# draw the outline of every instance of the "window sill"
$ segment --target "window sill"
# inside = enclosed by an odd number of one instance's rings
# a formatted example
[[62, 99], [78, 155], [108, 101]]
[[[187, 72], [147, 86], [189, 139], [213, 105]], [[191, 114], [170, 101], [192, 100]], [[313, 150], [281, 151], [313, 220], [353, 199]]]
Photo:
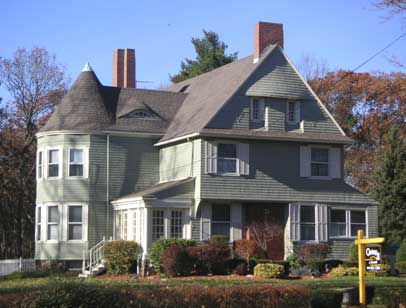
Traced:
[[308, 179], [321, 180], [332, 180], [332, 177], [328, 176], [311, 176], [307, 178], [310, 178]]
[[61, 177], [48, 177], [43, 180], [50, 180], [51, 181], [56, 180], [60, 180], [63, 178]]
[[47, 241], [43, 241], [43, 243], [50, 244], [58, 244], [61, 242], [57, 240], [45, 240]]
[[67, 180], [71, 180], [84, 179], [88, 179], [88, 177], [80, 176], [69, 176], [68, 175]]
[[345, 236], [330, 236], [329, 239], [332, 240], [351, 240], [351, 241], [357, 238], [358, 237], [352, 237], [354, 236], [349, 237]]
[[68, 240], [65, 242], [69, 243], [74, 244], [83, 244], [87, 242], [86, 240]]
[[225, 177], [229, 176], [236, 177], [240, 176], [240, 174], [234, 173], [217, 173], [213, 175], [221, 176], [225, 176]]

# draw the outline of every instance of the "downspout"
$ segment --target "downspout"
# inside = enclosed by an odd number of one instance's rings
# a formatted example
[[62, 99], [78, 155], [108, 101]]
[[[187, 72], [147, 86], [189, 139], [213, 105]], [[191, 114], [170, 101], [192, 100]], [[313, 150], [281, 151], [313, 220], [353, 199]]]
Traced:
[[109, 192], [109, 175], [110, 171], [109, 171], [110, 151], [110, 136], [111, 135], [107, 134], [106, 145], [106, 151], [107, 149], [106, 158], [106, 236], [109, 226], [109, 219], [110, 221], [109, 212], [109, 197], [110, 199]]

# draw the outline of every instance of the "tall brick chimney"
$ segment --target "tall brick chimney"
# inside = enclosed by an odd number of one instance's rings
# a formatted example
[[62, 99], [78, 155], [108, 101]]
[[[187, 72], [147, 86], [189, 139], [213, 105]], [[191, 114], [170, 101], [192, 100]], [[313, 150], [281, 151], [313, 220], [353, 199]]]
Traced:
[[254, 64], [258, 61], [261, 54], [263, 50], [267, 47], [272, 44], [279, 44], [282, 49], [284, 45], [283, 24], [272, 23], [266, 22], [257, 22], [255, 26], [254, 41]]
[[136, 88], [135, 69], [135, 49], [116, 49], [113, 53], [113, 86], [115, 87], [132, 88]]

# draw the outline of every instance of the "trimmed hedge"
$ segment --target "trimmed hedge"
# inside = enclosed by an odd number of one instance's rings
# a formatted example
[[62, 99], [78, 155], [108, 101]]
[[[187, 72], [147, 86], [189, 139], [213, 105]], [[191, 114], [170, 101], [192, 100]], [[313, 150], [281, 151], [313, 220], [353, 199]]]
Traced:
[[358, 274], [358, 268], [354, 267], [345, 267], [341, 265], [339, 265], [339, 266], [331, 270], [330, 274], [335, 277], [353, 276], [357, 276]]
[[172, 246], [165, 249], [163, 257], [163, 270], [165, 274], [171, 277], [180, 276], [185, 276], [190, 275], [194, 268], [194, 266], [197, 260], [193, 257], [188, 254], [186, 248]]
[[183, 247], [183, 248], [196, 245], [196, 241], [184, 239], [174, 238], [169, 239], [161, 239], [154, 241], [151, 248], [150, 257], [150, 262], [152, 267], [156, 273], [164, 273], [163, 266], [163, 257], [165, 249], [172, 247]]
[[227, 274], [229, 270], [228, 265], [231, 260], [231, 250], [229, 247], [219, 244], [205, 244], [200, 246], [190, 247], [186, 248], [188, 255], [196, 260], [195, 267], [196, 274], [204, 275], [211, 274], [216, 275]]
[[284, 268], [282, 265], [269, 263], [262, 263], [264, 264], [259, 264], [255, 266], [254, 271], [254, 276], [270, 279], [268, 278], [277, 278], [281, 277], [284, 273]]
[[140, 246], [134, 241], [117, 240], [105, 243], [104, 248], [104, 257], [106, 262], [107, 268], [108, 273], [115, 274], [125, 274], [131, 272], [135, 270], [137, 265], [137, 260], [141, 250]]

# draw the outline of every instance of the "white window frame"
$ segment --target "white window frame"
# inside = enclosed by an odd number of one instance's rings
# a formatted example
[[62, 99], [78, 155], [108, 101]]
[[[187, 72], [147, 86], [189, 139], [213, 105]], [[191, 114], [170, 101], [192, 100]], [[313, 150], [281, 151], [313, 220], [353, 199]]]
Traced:
[[[44, 153], [45, 155], [44, 149], [40, 148], [42, 149], [38, 149], [37, 154], [37, 166], [36, 171], [37, 169], [36, 177], [37, 175], [37, 180], [39, 180], [39, 181], [44, 179]], [[41, 159], [39, 159], [40, 157], [41, 154]]]
[[[128, 220], [129, 215], [128, 214], [129, 210], [127, 209], [122, 209], [120, 210], [115, 210], [114, 213], [114, 239], [117, 240], [128, 240], [128, 230], [129, 218]], [[120, 218], [120, 226], [118, 227], [116, 223], [118, 215]], [[124, 216], [126, 216], [126, 226], [124, 226]]]
[[[300, 103], [301, 102], [297, 101], [288, 100], [286, 106], [286, 122], [289, 124], [299, 124], [301, 121], [301, 116]], [[290, 112], [289, 107], [292, 103], [293, 105], [293, 115], [294, 119], [292, 120], [290, 120], [290, 116], [289, 118]]]
[[[61, 209], [61, 205], [57, 204], [50, 204], [45, 207], [46, 209], [45, 224], [46, 228], [45, 233], [45, 241], [49, 243], [56, 243], [60, 242], [62, 238], [61, 235], [61, 223], [62, 221], [61, 216], [62, 211]], [[49, 209], [52, 207], [56, 207], [58, 211], [58, 222], [56, 223], [49, 223]], [[58, 235], [57, 239], [49, 239], [49, 225], [57, 225]]]
[[[331, 179], [330, 172], [330, 148], [329, 146], [317, 145], [316, 145], [309, 146], [310, 152], [310, 162], [309, 160], [310, 166], [310, 178], [313, 179], [326, 179], [330, 180]], [[328, 158], [327, 163], [323, 162], [313, 162], [312, 159], [312, 150], [314, 149], [323, 149], [327, 150], [327, 156]], [[327, 176], [320, 176], [312, 175], [312, 163], [323, 164], [327, 165]]]
[[[317, 229], [317, 215], [316, 210], [317, 208], [317, 204], [298, 204], [299, 220], [299, 231], [300, 237], [299, 241], [304, 243], [309, 242], [311, 243], [318, 242]], [[314, 215], [314, 223], [302, 223], [301, 210], [302, 207], [313, 207]], [[309, 224], [314, 224], [314, 240], [308, 240], [302, 239], [301, 225], [303, 224], [306, 224], [311, 225]]]
[[43, 240], [43, 208], [45, 208], [40, 205], [37, 205], [36, 210], [36, 215], [35, 220], [36, 224], [35, 233], [35, 241], [38, 242], [42, 242]]
[[[83, 205], [73, 204], [68, 204], [70, 205], [66, 205], [67, 211], [66, 219], [67, 223], [67, 229], [66, 238], [68, 242], [83, 242], [84, 240], [84, 230], [85, 226], [84, 222], [85, 214], [84, 207]], [[82, 215], [82, 220], [79, 224], [79, 222], [70, 222], [69, 217], [69, 212], [71, 207], [81, 207]], [[69, 239], [69, 229], [71, 225], [81, 225], [82, 229], [82, 234], [81, 239]]]
[[[48, 180], [54, 180], [61, 179], [63, 175], [62, 176], [63, 169], [62, 171], [63, 161], [63, 148], [61, 147], [49, 147], [47, 148], [46, 149], [46, 154], [45, 158], [46, 164], [45, 163], [46, 168], [46, 172], [45, 172], [47, 181]], [[49, 174], [49, 160], [50, 156], [49, 155], [50, 151], [54, 151], [52, 150], [57, 150], [58, 152], [58, 176], [54, 176], [50, 177]]]
[[[351, 235], [351, 227], [353, 224], [351, 221], [351, 212], [357, 211], [360, 212], [364, 212], [365, 214], [365, 229], [366, 237], [368, 237], [368, 213], [367, 209], [361, 208], [352, 208], [334, 207], [330, 207], [329, 216], [329, 228], [331, 228], [331, 211], [334, 210], [341, 210], [345, 211], [346, 223], [345, 221], [346, 229], [346, 235], [344, 236], [332, 236], [330, 231], [329, 234], [330, 234], [329, 238], [334, 239], [352, 239], [357, 238], [357, 235]], [[362, 224], [360, 223], [353, 223], [356, 224]]]
[[251, 97], [250, 111], [251, 117], [251, 121], [256, 122], [263, 122], [265, 119], [265, 100], [264, 98], [254, 97], [252, 99]]
[[[217, 173], [215, 174], [222, 176], [240, 176], [240, 164], [239, 162], [240, 160], [238, 156], [238, 143], [225, 141], [221, 141], [216, 143], [217, 147], [217, 159], [216, 157], [217, 163]], [[227, 145], [231, 144], [235, 146], [236, 150], [236, 157], [234, 158], [219, 157], [219, 146], [222, 144], [227, 144]], [[236, 171], [235, 173], [231, 172], [220, 172], [219, 169], [219, 159], [224, 159], [235, 160], [236, 167]]]
[[[167, 238], [167, 226], [165, 209], [152, 209], [151, 214], [151, 236], [152, 242], [153, 242], [162, 238]], [[161, 228], [162, 228], [162, 234], [158, 237], [155, 231], [154, 230], [154, 226]], [[156, 212], [160, 212], [162, 213], [162, 217], [156, 218], [154, 217], [154, 213]], [[162, 223], [160, 224], [154, 224], [154, 218], [157, 219], [162, 219]]]
[[[231, 226], [231, 217], [232, 205], [230, 204], [223, 203], [221, 204], [212, 204], [212, 207], [210, 221], [210, 236], [217, 235], [212, 233], [213, 228], [213, 224], [228, 224], [229, 226], [229, 239], [231, 240], [232, 235], [231, 234], [232, 229]], [[228, 222], [227, 220], [219, 221], [221, 220], [214, 220], [213, 217], [213, 207], [217, 206], [215, 205], [227, 205], [229, 208], [229, 218]]]
[[[68, 147], [67, 152], [67, 160], [66, 165], [67, 163], [67, 169], [68, 179], [82, 179], [88, 178], [88, 160], [89, 162], [88, 156], [89, 150], [88, 152], [88, 147], [82, 146], [75, 146], [73, 147]], [[83, 159], [82, 163], [83, 167], [83, 175], [81, 176], [71, 176], [70, 173], [70, 164], [71, 166], [70, 158], [71, 153], [70, 155], [71, 150], [82, 150], [83, 152]]]
[[[168, 210], [168, 216], [169, 229], [168, 234], [170, 238], [183, 238], [184, 236], [184, 210], [178, 209], [172, 209]], [[180, 236], [173, 236], [172, 230], [173, 224], [173, 220], [177, 220], [179, 222], [180, 220]], [[174, 212], [180, 213], [180, 215], [176, 217], [172, 217]], [[179, 227], [179, 225], [176, 226]]]

